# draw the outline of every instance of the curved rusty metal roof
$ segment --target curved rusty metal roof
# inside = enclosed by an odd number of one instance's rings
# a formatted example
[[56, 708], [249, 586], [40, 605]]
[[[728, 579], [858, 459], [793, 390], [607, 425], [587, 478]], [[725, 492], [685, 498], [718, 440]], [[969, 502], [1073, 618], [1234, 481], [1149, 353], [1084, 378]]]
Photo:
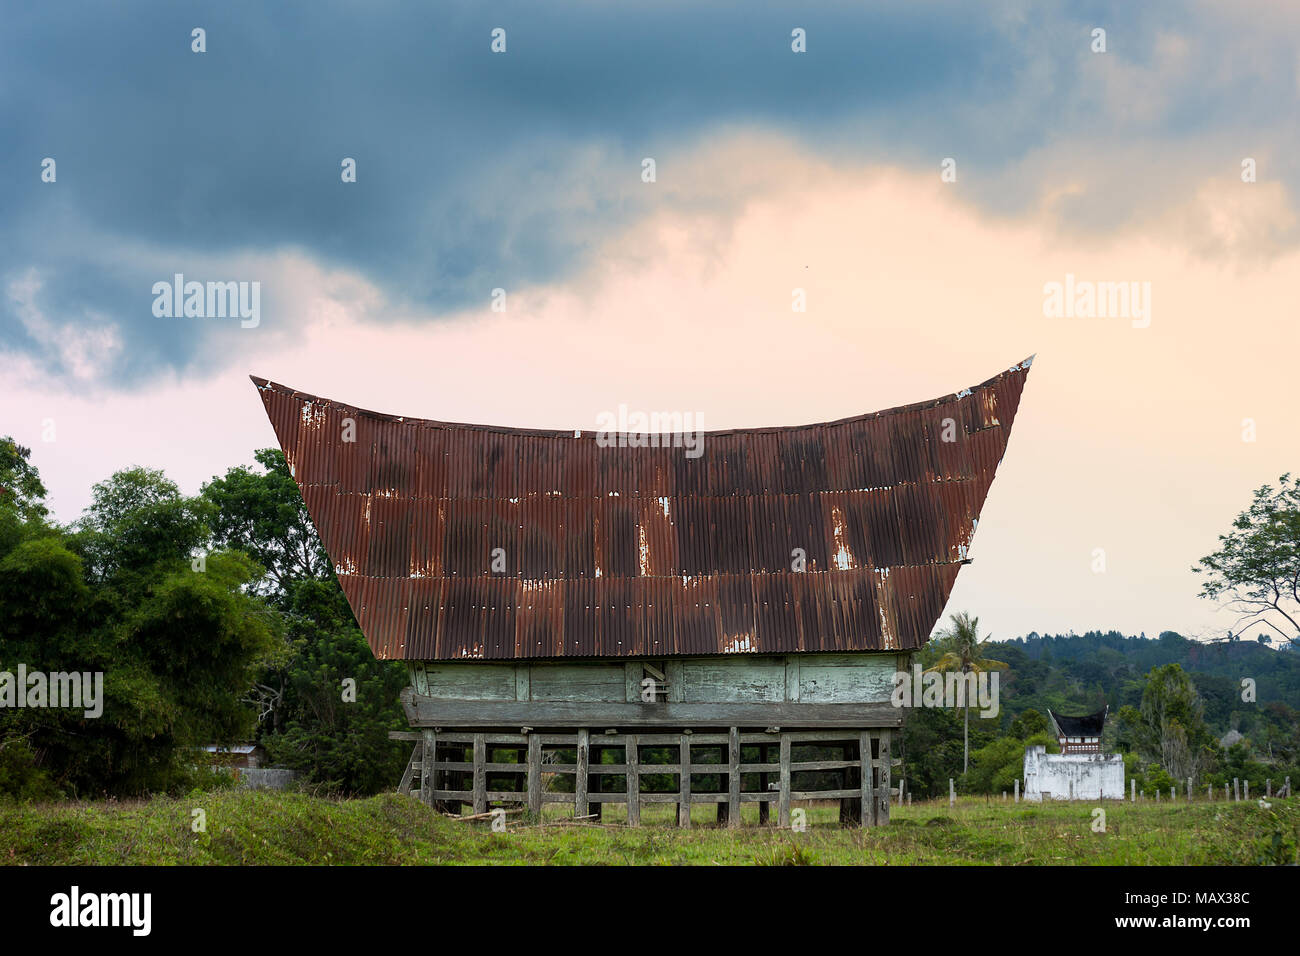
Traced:
[[[610, 657], [912, 649], [926, 642], [952, 590], [1014, 420], [1030, 359], [979, 385], [935, 400], [822, 424], [706, 432], [701, 457], [671, 447], [603, 447], [594, 431], [548, 431], [446, 423], [376, 413], [252, 377], [348, 600], [376, 657], [414, 660]], [[495, 548], [504, 549], [505, 572], [492, 568]], [[805, 570], [792, 570], [797, 548], [807, 556]]]

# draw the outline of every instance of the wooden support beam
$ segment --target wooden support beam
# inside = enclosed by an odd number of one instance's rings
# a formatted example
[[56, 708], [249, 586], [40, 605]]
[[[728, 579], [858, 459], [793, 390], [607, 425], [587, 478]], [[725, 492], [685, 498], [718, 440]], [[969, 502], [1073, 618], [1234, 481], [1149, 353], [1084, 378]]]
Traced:
[[872, 740], [870, 733], [862, 730], [859, 735], [859, 773], [861, 794], [860, 799], [860, 827], [875, 826], [874, 775], [873, 771]]
[[739, 728], [734, 726], [729, 729], [728, 758], [728, 803], [727, 826], [734, 829], [741, 825], [740, 803], [741, 785], [741, 776], [740, 771], [741, 753], [739, 733]]
[[432, 792], [436, 787], [436, 761], [437, 735], [435, 730], [424, 730], [422, 743], [416, 746], [421, 753], [421, 771], [420, 782], [421, 800], [427, 805], [433, 806]]
[[880, 763], [879, 772], [879, 790], [877, 798], [877, 807], [876, 820], [878, 825], [887, 825], [890, 817], [890, 794], [892, 771], [892, 730], [886, 728], [880, 731], [879, 758]]
[[576, 761], [577, 767], [575, 775], [575, 818], [586, 818], [589, 813], [588, 790], [589, 775], [588, 771], [589, 749], [589, 730], [581, 729], [578, 734]]
[[[766, 800], [759, 804], [759, 826], [769, 824], [769, 804]], [[759, 750], [760, 762], [766, 766], [770, 756], [770, 747], [766, 745], [760, 745]], [[759, 778], [761, 791], [766, 794], [769, 789], [769, 774], [763, 771]]]
[[626, 769], [627, 807], [627, 818], [629, 826], [640, 826], [640, 805], [641, 801], [639, 775], [640, 770], [639, 763], [638, 743], [636, 734], [627, 735], [625, 759]]
[[785, 828], [790, 827], [791, 761], [791, 742], [789, 733], [781, 733], [779, 748], [779, 782], [778, 805], [778, 826]]
[[527, 777], [528, 807], [530, 816], [536, 820], [540, 820], [542, 805], [542, 769], [541, 762], [542, 754], [541, 739], [536, 736], [530, 736], [527, 751]]
[[690, 735], [682, 734], [679, 742], [680, 754], [679, 760], [680, 776], [678, 814], [678, 826], [689, 829], [691, 825], [691, 760], [690, 747], [691, 739]]
[[473, 746], [473, 813], [478, 814], [486, 812], [487, 799], [486, 794], [486, 742], [484, 733], [475, 734]]
[[618, 703], [442, 699], [419, 695], [407, 686], [400, 695], [409, 724], [416, 727], [495, 728], [515, 726], [550, 727], [634, 727], [639, 729], [696, 727], [769, 726], [844, 728], [847, 739], [854, 739], [860, 727], [901, 727], [902, 708], [895, 708], [888, 702], [862, 703], [673, 703], [644, 704], [639, 701]]

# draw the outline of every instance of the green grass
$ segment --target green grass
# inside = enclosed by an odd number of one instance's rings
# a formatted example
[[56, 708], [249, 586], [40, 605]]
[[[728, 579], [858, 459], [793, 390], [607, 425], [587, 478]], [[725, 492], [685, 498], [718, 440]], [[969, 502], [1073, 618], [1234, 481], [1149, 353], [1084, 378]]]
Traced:
[[[945, 801], [895, 808], [890, 826], [867, 830], [839, 828], [836, 805], [808, 807], [808, 829], [801, 833], [756, 827], [756, 807], [747, 805], [740, 830], [721, 830], [703, 820], [713, 809], [700, 807], [689, 832], [672, 827], [672, 807], [652, 804], [643, 814], [644, 826], [528, 826], [513, 821], [506, 833], [492, 833], [488, 823], [450, 820], [411, 799], [392, 794], [359, 800], [332, 800], [292, 793], [225, 791], [131, 803], [0, 805], [0, 862], [11, 864], [527, 864], [797, 864], [1133, 864], [1142, 865], [1296, 863], [1300, 838], [1300, 799], [1274, 800], [1267, 811], [1256, 803], [1106, 804], [1106, 833], [1093, 833], [1093, 803], [1034, 806], [966, 798], [950, 809]], [[192, 832], [195, 809], [206, 814], [206, 832]], [[614, 824], [618, 807], [607, 807], [607, 820]]]

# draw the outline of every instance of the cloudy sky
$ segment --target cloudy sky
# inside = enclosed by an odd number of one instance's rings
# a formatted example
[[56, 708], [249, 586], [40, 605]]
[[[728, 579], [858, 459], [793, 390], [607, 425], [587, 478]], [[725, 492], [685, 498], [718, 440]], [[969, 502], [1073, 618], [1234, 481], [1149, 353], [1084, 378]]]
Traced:
[[[275, 441], [248, 373], [373, 409], [445, 420], [592, 429], [600, 412], [618, 407], [696, 411], [709, 428], [799, 424], [950, 394], [1037, 353], [1007, 454], [948, 610], [971, 609], [996, 636], [1100, 628], [1220, 636], [1233, 619], [1199, 598], [1191, 565], [1210, 550], [1257, 486], [1300, 468], [1297, 386], [1300, 141], [1300, 9], [1285, 3], [832, 3], [772, 4], [333, 3], [34, 3], [7, 12], [0, 51], [0, 431], [32, 447], [59, 520], [76, 519], [94, 482], [132, 463], [162, 468], [188, 491]], [[155, 316], [152, 287], [175, 276], [261, 283], [261, 320]], [[1107, 317], [1045, 315], [1045, 286], [1074, 283], [1136, 283], [1149, 312]], [[343, 159], [356, 160], [356, 182], [342, 182]], [[505, 312], [493, 311], [493, 289], [505, 289]]]

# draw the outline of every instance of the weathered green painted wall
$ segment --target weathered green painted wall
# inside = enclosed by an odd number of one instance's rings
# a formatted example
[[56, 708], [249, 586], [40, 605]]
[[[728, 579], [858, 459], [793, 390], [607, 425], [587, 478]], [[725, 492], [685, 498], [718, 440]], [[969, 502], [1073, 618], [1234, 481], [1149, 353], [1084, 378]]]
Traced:
[[[889, 701], [895, 671], [903, 666], [903, 655], [889, 652], [849, 654], [735, 655], [651, 661], [651, 665], [666, 670], [667, 701], [677, 703], [868, 703]], [[411, 664], [412, 684], [417, 694], [445, 700], [564, 702], [637, 702], [645, 673], [643, 661], [537, 662], [415, 662]]]

